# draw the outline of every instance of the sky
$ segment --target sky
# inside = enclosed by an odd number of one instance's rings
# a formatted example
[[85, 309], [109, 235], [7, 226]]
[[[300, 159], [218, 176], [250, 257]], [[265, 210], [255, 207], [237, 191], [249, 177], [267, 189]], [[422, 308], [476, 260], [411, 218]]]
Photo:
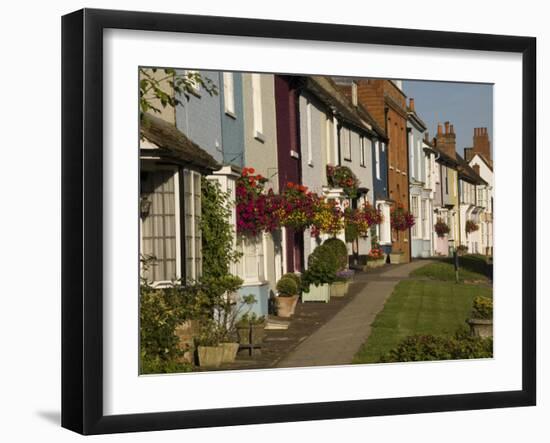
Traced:
[[403, 89], [407, 97], [414, 98], [416, 112], [426, 124], [431, 138], [436, 134], [438, 121], [443, 124], [446, 120], [454, 125], [454, 130], [456, 134], [456, 148], [458, 153], [463, 155], [463, 147], [472, 147], [474, 128], [479, 127], [487, 127], [492, 150], [493, 144], [493, 85], [487, 84], [462, 83], [427, 81], [403, 81]]

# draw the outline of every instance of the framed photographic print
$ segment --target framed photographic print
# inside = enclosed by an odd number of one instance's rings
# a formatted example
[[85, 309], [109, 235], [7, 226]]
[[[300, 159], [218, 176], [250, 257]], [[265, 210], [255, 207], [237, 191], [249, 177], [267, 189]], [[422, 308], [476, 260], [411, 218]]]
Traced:
[[94, 434], [535, 405], [536, 400], [535, 307], [536, 208], [535, 145], [535, 38], [231, 18], [85, 9], [64, 16], [62, 23], [62, 186], [62, 311], [62, 426], [84, 434]]

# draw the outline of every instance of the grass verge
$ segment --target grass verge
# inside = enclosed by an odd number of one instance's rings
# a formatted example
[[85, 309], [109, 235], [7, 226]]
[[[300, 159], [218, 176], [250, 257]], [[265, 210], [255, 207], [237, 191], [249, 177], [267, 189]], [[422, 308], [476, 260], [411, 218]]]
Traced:
[[381, 356], [397, 346], [405, 337], [417, 334], [429, 334], [450, 337], [454, 335], [457, 330], [465, 326], [465, 320], [469, 317], [474, 297], [479, 295], [492, 296], [492, 291], [490, 287], [475, 285], [457, 284], [453, 282], [422, 280], [404, 280], [399, 283], [372, 325], [372, 331], [367, 341], [360, 349], [354, 358], [352, 363], [372, 363], [379, 362]]

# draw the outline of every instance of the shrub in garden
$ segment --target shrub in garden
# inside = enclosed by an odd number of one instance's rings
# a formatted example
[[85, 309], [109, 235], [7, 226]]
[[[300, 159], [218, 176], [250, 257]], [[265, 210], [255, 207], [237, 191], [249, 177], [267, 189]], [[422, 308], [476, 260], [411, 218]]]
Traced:
[[476, 296], [473, 302], [473, 307], [471, 317], [475, 319], [484, 319], [489, 320], [493, 319], [493, 299], [490, 297], [480, 296]]
[[289, 277], [282, 277], [277, 283], [276, 288], [280, 296], [286, 297], [290, 297], [298, 294], [298, 287], [295, 280]]
[[421, 361], [448, 360], [457, 359], [490, 358], [493, 356], [493, 343], [492, 338], [483, 339], [478, 337], [468, 336], [463, 333], [458, 333], [453, 337], [444, 337], [429, 335], [416, 335], [405, 338], [397, 347], [393, 349], [387, 354], [381, 357], [380, 362], [398, 362]]
[[341, 240], [337, 238], [328, 238], [323, 244], [329, 248], [336, 256], [338, 263], [338, 270], [342, 270], [348, 267], [348, 252], [346, 244]]
[[177, 325], [189, 319], [196, 318], [202, 310], [202, 306], [206, 303], [207, 296], [199, 285], [185, 287], [177, 285], [169, 288], [154, 289], [144, 283], [140, 288], [140, 373], [156, 373], [183, 372], [191, 369], [189, 365], [177, 362], [183, 353], [178, 347], [179, 339], [174, 333]]

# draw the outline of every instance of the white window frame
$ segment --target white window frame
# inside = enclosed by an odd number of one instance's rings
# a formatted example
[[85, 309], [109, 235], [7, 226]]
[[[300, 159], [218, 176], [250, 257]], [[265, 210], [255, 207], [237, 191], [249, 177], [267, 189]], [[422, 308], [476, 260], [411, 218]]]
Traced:
[[425, 240], [429, 240], [429, 229], [428, 204], [428, 199], [421, 199], [420, 215], [421, 219], [422, 229], [422, 238]]
[[312, 134], [312, 106], [310, 101], [306, 99], [306, 126], [307, 148], [307, 162], [310, 167], [314, 167], [313, 158]]
[[261, 83], [262, 79], [261, 74], [251, 74], [252, 88], [252, 95], [253, 117], [253, 137], [261, 142], [265, 142], [265, 137], [263, 133], [263, 120], [262, 97], [262, 88]]
[[411, 173], [412, 177], [416, 179], [417, 178], [416, 171], [416, 148], [414, 145], [414, 141], [412, 131], [409, 134], [409, 143], [411, 154]]
[[[182, 278], [181, 247], [181, 240], [182, 228], [179, 207], [180, 209], [179, 176], [179, 171], [176, 169], [168, 169], [174, 173], [172, 177], [174, 189], [175, 227], [175, 277], [177, 281]], [[151, 286], [156, 287], [160, 287], [172, 285], [172, 280], [157, 280], [151, 282]], [[143, 224], [143, 220], [140, 216], [140, 240], [139, 244], [140, 250], [140, 254], [144, 254], [143, 247], [143, 235], [144, 229]], [[163, 170], [151, 170], [146, 172], [153, 173], [160, 172]]]
[[[195, 280], [202, 275], [202, 247], [197, 248], [196, 241], [202, 238], [199, 223], [196, 222], [198, 217], [200, 220], [201, 215], [197, 216], [196, 212], [195, 203], [198, 194], [200, 200], [201, 191], [200, 186], [201, 174], [195, 171], [187, 169], [184, 169], [184, 178], [187, 171], [190, 175], [189, 185], [190, 183], [191, 204], [190, 210], [191, 220], [191, 248], [186, 248], [185, 253], [185, 278]], [[188, 233], [185, 229], [185, 219], [183, 222], [183, 232], [186, 238], [188, 237]], [[184, 208], [184, 213], [187, 217], [187, 206], [184, 198], [183, 202]], [[192, 264], [190, 273], [187, 264], [189, 259], [191, 260]], [[199, 184], [198, 188], [196, 190], [195, 181], [198, 176]], [[184, 179], [184, 194], [186, 191], [186, 184]], [[197, 263], [200, 257], [200, 264]]]
[[380, 168], [380, 143], [377, 139], [375, 142], [375, 161], [376, 177], [379, 181], [381, 179]]
[[417, 174], [416, 178], [420, 181], [424, 182], [426, 180], [425, 179], [422, 175], [422, 160], [423, 158], [421, 154], [422, 153], [421, 148], [421, 144], [422, 144], [421, 140], [417, 140], [416, 148], [417, 152]]
[[415, 221], [415, 223], [412, 227], [411, 232], [413, 238], [419, 238], [418, 234], [418, 230], [419, 212], [418, 214], [419, 207], [418, 205], [419, 197], [415, 195], [411, 197], [411, 211]]
[[340, 133], [341, 142], [342, 150], [342, 156], [343, 160], [351, 162], [351, 132], [352, 132], [349, 128], [343, 127], [342, 126]]
[[236, 118], [235, 109], [235, 102], [234, 79], [234, 74], [231, 72], [223, 72], [223, 77], [224, 99], [224, 112], [232, 118]]
[[332, 164], [331, 140], [332, 136], [331, 125], [331, 118], [327, 115], [326, 114], [325, 126], [326, 144], [325, 149], [326, 147], [326, 154], [327, 164]]
[[351, 88], [351, 92], [352, 102], [353, 106], [358, 106], [358, 96], [357, 83], [354, 81], [352, 81]]
[[366, 138], [362, 136], [360, 138], [360, 166], [362, 167], [366, 167], [366, 151], [365, 146]]

